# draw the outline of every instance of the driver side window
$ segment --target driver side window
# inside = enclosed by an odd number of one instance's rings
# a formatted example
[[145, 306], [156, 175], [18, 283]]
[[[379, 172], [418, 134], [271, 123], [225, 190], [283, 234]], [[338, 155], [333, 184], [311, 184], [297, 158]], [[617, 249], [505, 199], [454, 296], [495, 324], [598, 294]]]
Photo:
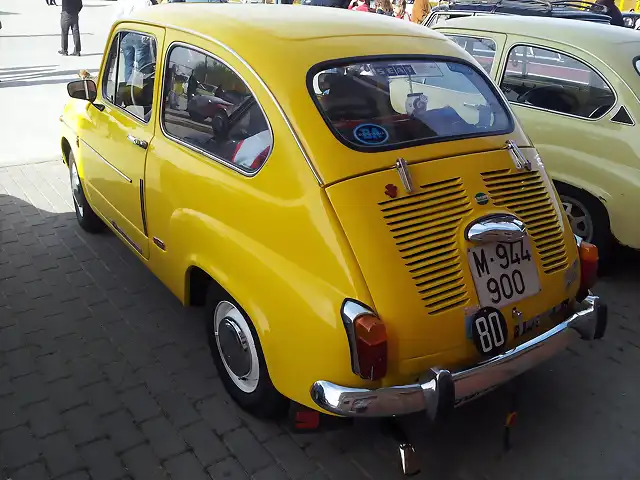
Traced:
[[512, 48], [508, 56], [503, 77], [500, 86], [510, 102], [517, 104], [534, 107], [554, 112], [572, 115], [589, 119], [599, 119], [615, 104], [615, 94], [600, 74], [584, 63], [571, 56], [544, 48], [519, 45]]
[[102, 85], [104, 98], [114, 105], [128, 112], [146, 123], [150, 118], [153, 100], [156, 62], [156, 43], [154, 38], [149, 35], [135, 32], [123, 31], [115, 36], [110, 50]]
[[269, 124], [258, 102], [246, 84], [235, 71], [218, 59], [201, 51], [181, 46], [174, 46], [169, 51], [166, 63], [161, 118], [163, 130], [168, 137], [246, 174], [252, 175], [261, 168], [271, 151], [273, 140]]

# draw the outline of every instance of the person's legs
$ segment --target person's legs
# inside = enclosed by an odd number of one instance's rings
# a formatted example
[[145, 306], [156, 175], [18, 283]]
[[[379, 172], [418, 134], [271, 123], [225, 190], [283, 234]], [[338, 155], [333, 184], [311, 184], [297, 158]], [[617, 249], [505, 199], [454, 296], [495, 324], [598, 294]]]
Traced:
[[134, 46], [130, 44], [132, 36], [130, 34], [126, 34], [122, 40], [121, 45], [122, 53], [123, 51], [125, 73], [124, 78], [126, 83], [129, 83], [130, 79], [132, 73], [136, 55]]
[[74, 51], [72, 55], [79, 55], [81, 51], [81, 42], [79, 28], [79, 16], [77, 13], [71, 17], [71, 26], [73, 34], [74, 46]]
[[68, 49], [68, 34], [70, 26], [69, 19], [69, 15], [65, 12], [61, 12], [61, 49], [58, 53], [63, 55], [67, 55]]

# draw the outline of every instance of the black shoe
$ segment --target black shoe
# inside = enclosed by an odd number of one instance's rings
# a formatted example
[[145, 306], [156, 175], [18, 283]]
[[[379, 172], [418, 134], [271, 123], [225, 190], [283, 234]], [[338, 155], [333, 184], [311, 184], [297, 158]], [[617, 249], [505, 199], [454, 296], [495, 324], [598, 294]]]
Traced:
[[69, 55], [68, 54], [67, 52], [63, 50], [59, 50], [58, 53], [59, 54], [65, 56]]
[[69, 55], [74, 56], [79, 56], [77, 57], [81, 56], [81, 53], [79, 52], [73, 52]]

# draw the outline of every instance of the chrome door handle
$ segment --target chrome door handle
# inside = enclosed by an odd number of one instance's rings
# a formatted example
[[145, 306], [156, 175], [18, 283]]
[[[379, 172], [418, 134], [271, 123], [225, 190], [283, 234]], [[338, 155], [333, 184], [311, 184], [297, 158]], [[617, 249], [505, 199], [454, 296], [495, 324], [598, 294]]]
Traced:
[[135, 145], [141, 148], [146, 150], [148, 147], [148, 142], [144, 140], [139, 139], [130, 134], [126, 138]]

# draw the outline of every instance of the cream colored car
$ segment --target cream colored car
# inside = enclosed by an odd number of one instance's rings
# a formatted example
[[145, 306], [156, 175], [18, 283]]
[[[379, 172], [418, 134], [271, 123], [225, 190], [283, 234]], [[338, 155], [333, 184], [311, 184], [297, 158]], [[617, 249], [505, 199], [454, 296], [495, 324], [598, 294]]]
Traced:
[[[611, 252], [617, 242], [640, 250], [640, 143], [637, 123], [640, 118], [640, 35], [635, 30], [573, 20], [493, 15], [452, 19], [434, 28], [470, 52], [498, 85], [523, 123], [525, 130], [536, 146], [555, 182], [574, 232], [588, 241], [597, 244], [602, 257]], [[532, 196], [521, 201], [536, 203]], [[472, 111], [474, 106], [470, 101], [467, 107]]]

